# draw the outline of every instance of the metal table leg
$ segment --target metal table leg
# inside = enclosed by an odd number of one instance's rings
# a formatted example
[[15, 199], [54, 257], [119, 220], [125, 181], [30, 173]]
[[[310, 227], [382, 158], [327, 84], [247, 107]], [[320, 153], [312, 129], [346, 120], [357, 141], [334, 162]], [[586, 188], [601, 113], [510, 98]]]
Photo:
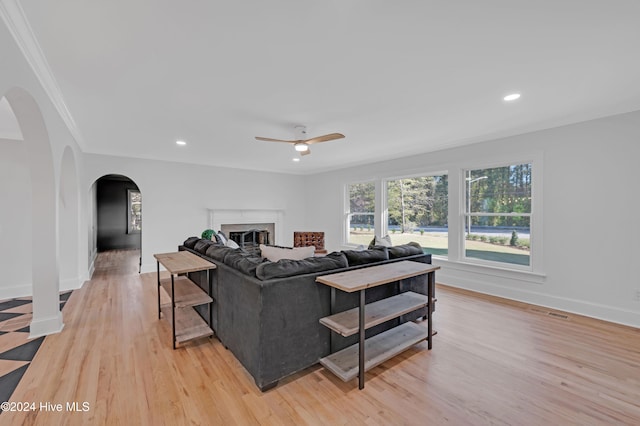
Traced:
[[428, 278], [428, 291], [427, 289], [428, 296], [427, 317], [428, 325], [427, 323], [428, 333], [428, 339], [427, 337], [428, 345], [428, 350], [432, 349], [432, 343], [433, 313], [433, 304], [435, 284], [435, 272], [433, 271], [427, 274]]
[[359, 313], [359, 389], [363, 389], [365, 381], [365, 289], [360, 290]]
[[160, 294], [160, 290], [161, 286], [160, 277], [160, 263], [161, 262], [157, 261], [157, 287], [158, 285], [157, 292], [157, 297], [158, 315], [158, 319], [161, 319], [161, 315]]
[[176, 347], [176, 336], [175, 321], [176, 311], [174, 287], [174, 276], [175, 275], [171, 274], [171, 289], [172, 311], [172, 324], [173, 344], [173, 348], [175, 351]]

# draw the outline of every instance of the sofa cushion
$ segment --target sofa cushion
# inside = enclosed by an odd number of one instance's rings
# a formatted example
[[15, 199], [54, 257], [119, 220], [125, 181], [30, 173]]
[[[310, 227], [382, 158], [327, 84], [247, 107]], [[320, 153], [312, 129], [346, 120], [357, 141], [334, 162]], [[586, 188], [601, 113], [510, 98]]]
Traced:
[[393, 259], [410, 256], [410, 255], [423, 254], [423, 250], [419, 243], [415, 242], [410, 242], [406, 244], [390, 247], [388, 249], [390, 259]]
[[212, 244], [207, 249], [205, 255], [213, 259], [218, 261], [223, 262], [226, 255], [234, 251], [234, 249], [225, 246]]
[[198, 252], [202, 254], [206, 254], [206, 252], [209, 246], [216, 244], [215, 242], [210, 240], [200, 239], [195, 245], [193, 249]]
[[355, 250], [345, 250], [341, 252], [345, 254], [348, 261], [348, 266], [354, 266], [377, 262], [382, 261], [390, 259], [389, 258], [388, 248], [383, 246], [376, 246], [370, 249], [361, 251]]
[[311, 257], [298, 260], [286, 259], [282, 259], [276, 262], [264, 262], [257, 266], [256, 275], [260, 280], [266, 280], [278, 278], [283, 278], [298, 275], [325, 271], [342, 268], [346, 268], [348, 264], [346, 256], [342, 253], [338, 252], [334, 252], [322, 257]]
[[189, 248], [189, 249], [193, 249], [195, 245], [201, 238], [200, 237], [192, 236], [194, 237], [189, 237], [188, 239], [184, 241], [183, 246]]
[[284, 259], [299, 260], [314, 256], [315, 250], [314, 246], [294, 248], [288, 248], [271, 246], [267, 246], [263, 244], [260, 244], [260, 248], [262, 257], [274, 262]]
[[265, 261], [261, 257], [250, 254], [240, 249], [232, 249], [224, 258], [223, 263], [247, 275], [255, 277], [256, 275], [256, 268]]

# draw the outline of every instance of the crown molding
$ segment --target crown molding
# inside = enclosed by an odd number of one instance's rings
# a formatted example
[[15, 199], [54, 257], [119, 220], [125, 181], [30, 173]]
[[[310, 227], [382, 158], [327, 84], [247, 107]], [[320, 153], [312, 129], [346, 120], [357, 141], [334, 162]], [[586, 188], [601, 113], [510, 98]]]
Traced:
[[65, 102], [61, 91], [22, 8], [19, 0], [0, 0], [0, 17], [1, 17], [48, 96], [73, 137], [83, 151], [85, 147], [84, 141], [78, 128]]

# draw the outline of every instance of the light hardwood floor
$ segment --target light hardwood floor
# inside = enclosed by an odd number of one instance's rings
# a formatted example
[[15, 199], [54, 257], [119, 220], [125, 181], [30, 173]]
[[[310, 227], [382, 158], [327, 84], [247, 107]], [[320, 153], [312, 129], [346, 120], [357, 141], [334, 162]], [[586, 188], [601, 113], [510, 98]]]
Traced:
[[70, 297], [64, 312], [65, 329], [60, 333], [46, 338], [11, 400], [41, 403], [88, 402], [87, 412], [48, 412], [40, 409], [27, 413], [1, 413], [0, 424], [82, 425], [101, 424], [146, 425], [198, 424], [203, 425], [263, 424], [472, 425], [545, 425], [640, 424], [640, 330], [568, 314], [566, 318], [549, 314], [547, 309], [439, 286], [433, 351], [428, 351], [424, 342], [367, 373], [366, 389], [359, 391], [356, 380], [344, 383], [318, 365], [282, 381], [277, 388], [262, 394], [242, 366], [216, 339], [204, 339], [172, 351], [170, 325], [157, 319], [155, 274], [137, 275], [137, 258], [130, 252], [101, 253], [95, 277]]

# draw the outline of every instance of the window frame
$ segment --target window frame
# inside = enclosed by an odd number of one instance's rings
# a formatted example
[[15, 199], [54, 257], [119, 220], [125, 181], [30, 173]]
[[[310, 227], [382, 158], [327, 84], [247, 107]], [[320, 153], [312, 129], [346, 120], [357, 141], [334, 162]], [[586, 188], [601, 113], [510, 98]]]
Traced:
[[[468, 163], [460, 166], [458, 177], [458, 191], [459, 197], [458, 218], [458, 262], [466, 264], [492, 268], [498, 270], [531, 273], [537, 275], [543, 275], [542, 237], [541, 233], [542, 227], [542, 173], [543, 167], [541, 153], [521, 157], [517, 156], [510, 157], [506, 156], [492, 161]], [[529, 265], [521, 265], [510, 263], [485, 260], [466, 256], [466, 231], [468, 217], [466, 213], [467, 207], [467, 172], [480, 169], [487, 169], [512, 166], [521, 164], [531, 164], [531, 208], [528, 214], [518, 213], [471, 213], [471, 216], [526, 216], [530, 218], [529, 224], [530, 244]]]
[[[137, 193], [141, 195], [141, 191], [136, 189], [127, 189], [127, 234], [136, 234], [141, 233], [141, 226], [142, 228], [141, 219], [141, 211], [140, 214], [140, 229], [134, 229], [132, 226], [132, 220], [133, 216], [132, 207], [134, 203], [132, 201], [132, 194]], [[135, 204], [142, 204], [142, 200], [140, 202]]]
[[[389, 177], [381, 178], [382, 194], [381, 198], [382, 204], [382, 215], [381, 236], [388, 235], [389, 231], [388, 223], [389, 219], [388, 214], [388, 186], [389, 182], [404, 179], [409, 179], [423, 177], [447, 176], [448, 188], [447, 192], [448, 204], [450, 204], [451, 196], [451, 183], [449, 179], [450, 175], [449, 170], [441, 170], [418, 172]], [[432, 254], [432, 257], [442, 259], [449, 259], [450, 251], [450, 237], [448, 232], [447, 245], [447, 255]], [[449, 211], [447, 224], [447, 228], [449, 231], [451, 220], [450, 209]]]
[[376, 231], [378, 227], [377, 214], [379, 203], [379, 193], [378, 189], [379, 185], [379, 179], [370, 178], [372, 179], [366, 179], [348, 182], [344, 184], [343, 188], [344, 194], [343, 199], [344, 205], [343, 228], [343, 238], [342, 245], [346, 247], [354, 248], [360, 245], [349, 241], [351, 225], [350, 221], [353, 214], [351, 211], [350, 194], [350, 186], [361, 184], [374, 184], [374, 212], [369, 214], [373, 215], [374, 219], [373, 234], [377, 235]]

